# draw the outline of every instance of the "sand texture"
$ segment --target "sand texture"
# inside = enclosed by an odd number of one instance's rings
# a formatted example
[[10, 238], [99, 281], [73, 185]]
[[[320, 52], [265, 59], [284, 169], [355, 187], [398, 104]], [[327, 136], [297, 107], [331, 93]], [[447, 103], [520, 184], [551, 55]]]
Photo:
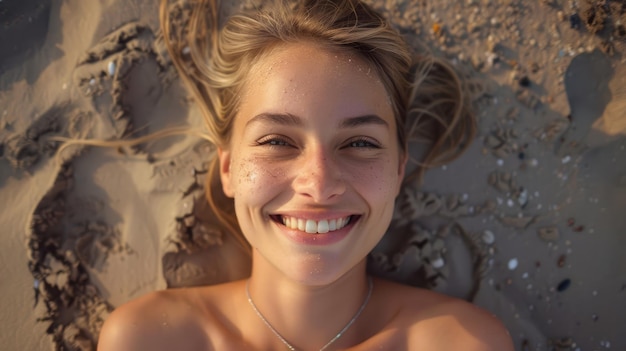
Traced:
[[[471, 84], [479, 131], [465, 155], [453, 162], [427, 172], [422, 186], [408, 184], [399, 196], [392, 228], [368, 260], [371, 272], [413, 285], [427, 287], [472, 301], [498, 315], [509, 329], [518, 351], [626, 349], [626, 103], [626, 2], [613, 0], [367, 0], [388, 17], [414, 47], [450, 60]], [[156, 289], [212, 284], [247, 277], [250, 263], [208, 208], [203, 193], [208, 164], [215, 151], [211, 144], [192, 137], [171, 137], [130, 148], [73, 147], [63, 152], [61, 165], [53, 161], [60, 144], [53, 137], [116, 139], [145, 135], [165, 128], [190, 125], [202, 128], [201, 115], [182, 87], [165, 49], [158, 21], [157, 0], [0, 0], [0, 269], [2, 280], [0, 287], [0, 345], [7, 350], [95, 350], [99, 330], [110, 312], [118, 305]], [[254, 5], [237, 1], [224, 7], [224, 12]], [[417, 158], [422, 146], [412, 145], [412, 155]], [[183, 23], [189, 14], [181, 10], [177, 23]]]

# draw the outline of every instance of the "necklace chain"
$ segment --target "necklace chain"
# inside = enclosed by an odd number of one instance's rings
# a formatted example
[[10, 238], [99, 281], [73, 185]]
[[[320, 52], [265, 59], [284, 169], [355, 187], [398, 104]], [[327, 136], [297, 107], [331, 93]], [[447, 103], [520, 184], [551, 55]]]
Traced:
[[[364, 310], [372, 294], [373, 286], [373, 282], [371, 278], [372, 277], [368, 277], [368, 293], [363, 303], [359, 309], [350, 321], [327, 343], [318, 351], [324, 351], [332, 344], [342, 336], [352, 325]], [[278, 338], [282, 342], [287, 346], [289, 350], [296, 351], [297, 349], [288, 342], [269, 322], [258, 309], [254, 303], [251, 297], [249, 290], [249, 286], [250, 280], [248, 280], [246, 284], [246, 292], [248, 301], [253, 309], [259, 317], [264, 323]]]

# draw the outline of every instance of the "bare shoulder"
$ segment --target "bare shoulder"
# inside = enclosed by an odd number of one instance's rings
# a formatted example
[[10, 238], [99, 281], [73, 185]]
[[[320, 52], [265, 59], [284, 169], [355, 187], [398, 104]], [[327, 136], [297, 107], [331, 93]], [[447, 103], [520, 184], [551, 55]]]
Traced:
[[390, 283], [398, 286], [392, 287], [395, 291], [402, 307], [401, 320], [407, 331], [407, 349], [452, 350], [481, 351], [515, 351], [509, 334], [503, 324], [491, 313], [471, 303], [428, 290], [410, 287], [394, 283]]
[[191, 350], [211, 350], [204, 326], [206, 322], [201, 319], [210, 314], [201, 312], [205, 307], [198, 301], [196, 289], [174, 289], [154, 292], [129, 302], [115, 309], [105, 322], [100, 334], [97, 351], [165, 350], [182, 349]]

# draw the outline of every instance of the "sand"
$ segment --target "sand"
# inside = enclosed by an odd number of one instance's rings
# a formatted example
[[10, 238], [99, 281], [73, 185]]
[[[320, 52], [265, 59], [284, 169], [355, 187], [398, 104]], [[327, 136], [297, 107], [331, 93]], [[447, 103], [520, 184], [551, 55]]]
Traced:
[[[618, 1], [495, 0], [419, 1], [371, 0], [414, 45], [419, 39], [433, 54], [448, 59], [472, 82], [479, 132], [468, 151], [456, 161], [427, 172], [422, 186], [408, 185], [399, 197], [393, 226], [370, 258], [370, 271], [389, 278], [468, 299], [498, 315], [510, 330], [517, 350], [626, 350], [626, 219], [626, 28], [626, 3]], [[116, 306], [156, 289], [219, 283], [249, 275], [249, 262], [209, 211], [203, 197], [207, 163], [215, 155], [212, 145], [191, 137], [173, 137], [133, 148], [111, 149], [78, 146], [63, 153], [61, 166], [53, 161], [59, 145], [52, 137], [118, 139], [183, 125], [201, 126], [201, 117], [180, 84], [160, 38], [156, 1], [1, 0], [0, 7], [0, 222], [2, 226], [0, 304], [0, 345], [9, 350], [94, 350], [101, 324]]]

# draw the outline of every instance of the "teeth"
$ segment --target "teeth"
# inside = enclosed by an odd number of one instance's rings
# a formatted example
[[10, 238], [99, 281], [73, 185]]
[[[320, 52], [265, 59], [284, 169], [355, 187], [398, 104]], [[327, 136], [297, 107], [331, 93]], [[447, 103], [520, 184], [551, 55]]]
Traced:
[[282, 222], [285, 226], [292, 229], [296, 229], [302, 231], [312, 234], [321, 233], [327, 233], [331, 231], [339, 230], [347, 225], [350, 217], [346, 217], [342, 218], [326, 220], [326, 219], [318, 221], [307, 219], [294, 218], [294, 217], [281, 216]]
[[306, 226], [305, 231], [308, 233], [316, 233], [317, 231], [317, 223], [313, 220], [307, 220], [306, 222]]
[[325, 233], [329, 232], [329, 222], [326, 220], [322, 220], [318, 222], [317, 228], [317, 232], [320, 233]]

